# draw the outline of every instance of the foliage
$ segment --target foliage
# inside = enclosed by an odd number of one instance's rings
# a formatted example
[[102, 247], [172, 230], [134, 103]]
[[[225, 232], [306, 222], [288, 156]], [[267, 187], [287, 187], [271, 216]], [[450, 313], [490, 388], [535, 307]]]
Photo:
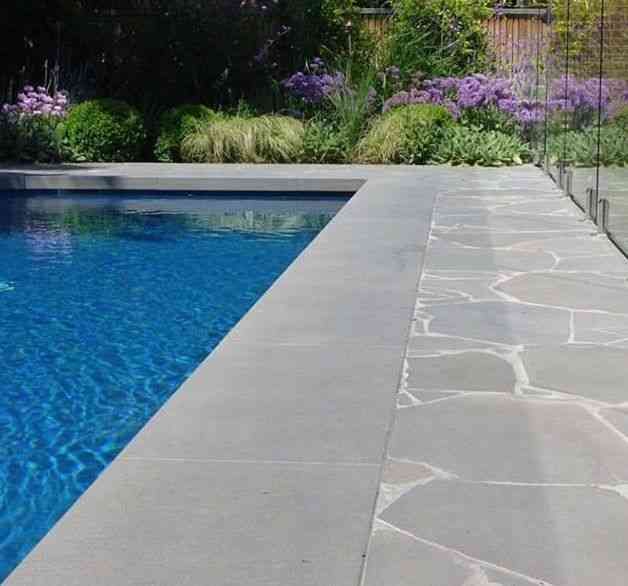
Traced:
[[351, 147], [345, 133], [338, 129], [337, 125], [326, 120], [322, 116], [311, 120], [307, 123], [303, 140], [303, 150], [301, 158], [301, 162], [320, 164], [326, 164], [343, 163], [348, 162], [348, 159]]
[[487, 0], [423, 0], [419, 2], [415, 0], [393, 0], [392, 4], [395, 13], [390, 34], [388, 59], [390, 64], [399, 67], [406, 78], [418, 72], [428, 77], [451, 75], [461, 75], [474, 71], [480, 71], [486, 63], [487, 49], [487, 36], [482, 21], [490, 15]]
[[194, 0], [52, 0], [23, 0], [19, 2], [8, 2], [0, 22], [0, 95], [12, 94], [18, 82], [40, 75], [45, 64], [57, 71], [64, 86], [80, 97], [108, 96], [128, 101], [143, 110], [158, 100], [161, 109], [176, 105], [184, 95], [187, 101], [208, 103], [225, 108], [243, 98], [267, 97], [274, 82], [322, 51], [331, 56], [349, 52], [358, 60], [367, 61], [368, 39], [355, 19], [354, 0], [213, 0], [209, 2]]
[[181, 148], [181, 157], [186, 162], [227, 163], [282, 163], [297, 162], [303, 148], [304, 127], [303, 123], [295, 119], [283, 116], [242, 117], [237, 115], [220, 117], [207, 121], [195, 121], [193, 130], [183, 141]]
[[461, 126], [455, 126], [446, 130], [433, 158], [433, 162], [457, 165], [465, 164], [470, 165], [493, 166], [519, 165], [530, 160], [531, 154], [529, 147], [517, 137], [506, 134], [502, 132]]
[[325, 62], [319, 56], [307, 64], [304, 71], [299, 71], [282, 81], [281, 85], [290, 96], [299, 102], [307, 106], [314, 105], [319, 105], [324, 102], [327, 98], [345, 88], [346, 84], [346, 78], [341, 72], [337, 71], [333, 72], [329, 71]]
[[293, 75], [281, 84], [292, 96], [292, 104], [301, 114], [313, 120], [306, 126], [303, 159], [315, 162], [341, 162], [347, 159], [349, 153], [362, 136], [369, 117], [375, 110], [378, 98], [375, 88], [375, 73], [372, 69], [365, 67], [355, 70], [351, 59], [343, 58], [336, 59], [337, 67], [331, 68], [320, 58], [316, 58], [306, 66], [305, 71]]
[[466, 126], [474, 126], [489, 130], [497, 130], [512, 133], [515, 129], [515, 123], [525, 128], [541, 120], [544, 116], [543, 105], [537, 102], [519, 98], [516, 94], [511, 80], [478, 74], [474, 74], [463, 77], [451, 77], [420, 81], [408, 91], [400, 91], [384, 103], [385, 111], [401, 105], [424, 103], [438, 104], [447, 108], [456, 119]]
[[420, 164], [429, 161], [443, 134], [444, 130], [452, 124], [453, 119], [450, 113], [442, 106], [427, 104], [420, 104], [396, 108], [382, 115], [375, 120], [366, 136], [358, 143], [355, 154], [356, 161], [364, 163], [385, 163]]
[[348, 144], [353, 147], [362, 136], [369, 117], [374, 113], [377, 97], [376, 91], [373, 86], [374, 80], [373, 72], [365, 71], [361, 78], [351, 85], [347, 84], [338, 91], [328, 95], [328, 115], [341, 131], [345, 137]]
[[66, 94], [58, 91], [51, 95], [46, 88], [42, 86], [35, 87], [25, 86], [22, 92], [18, 94], [16, 104], [5, 103], [0, 112], [0, 159], [9, 159], [14, 161], [47, 163], [59, 161], [61, 157], [61, 145], [57, 130], [60, 120], [66, 116], [68, 101]]
[[20, 162], [53, 163], [61, 160], [61, 142], [57, 130], [59, 119], [51, 116], [23, 116], [18, 118], [4, 114], [0, 114], [0, 160], [7, 160]]
[[612, 127], [602, 127], [600, 131], [600, 146], [599, 163], [603, 166], [624, 166], [628, 165], [628, 135], [625, 128], [610, 126]]
[[623, 128], [628, 132], [628, 106], [625, 106], [618, 111], [614, 116], [612, 120], [613, 124], [618, 127]]
[[551, 0], [551, 8], [554, 21], [553, 30], [555, 34], [554, 46], [561, 54], [568, 46], [570, 58], [575, 59], [582, 56], [591, 49], [591, 41], [596, 24], [600, 18], [603, 1], [609, 2], [609, 0], [573, 0], [568, 3], [564, 0]]
[[602, 120], [613, 116], [616, 110], [621, 108], [628, 100], [628, 82], [620, 79], [592, 78], [578, 79], [571, 75], [563, 75], [551, 83], [548, 104], [549, 111], [565, 113], [566, 123], [575, 128], [582, 128], [587, 127], [597, 122], [600, 109]]
[[[598, 129], [594, 127], [581, 131], [568, 131], [561, 134], [550, 136], [548, 143], [548, 153], [552, 161], [563, 160], [568, 164], [580, 167], [595, 167], [598, 163]], [[628, 166], [628, 137], [624, 128], [616, 125], [602, 126], [599, 132], [599, 164], [606, 166]]]
[[598, 72], [599, 67], [602, 14], [604, 14], [604, 67], [607, 75], [620, 77], [625, 75], [625, 48], [628, 41], [628, 30], [625, 23], [626, 7], [625, 0], [562, 0], [550, 0], [552, 10], [553, 26], [552, 50], [555, 56], [549, 62], [564, 68], [568, 53], [570, 68], [579, 70], [581, 74], [594, 75]]
[[62, 126], [63, 141], [69, 157], [72, 161], [109, 162], [124, 162], [137, 160], [141, 153], [146, 139], [146, 134], [141, 116], [138, 111], [124, 102], [110, 99], [86, 101], [71, 109], [66, 120]]
[[181, 160], [180, 153], [181, 144], [184, 139], [194, 128], [194, 122], [200, 120], [210, 120], [219, 115], [205, 106], [201, 105], [183, 105], [172, 109], [164, 113], [161, 117], [159, 127], [159, 134], [156, 141], [154, 149], [154, 154], [157, 160], [161, 162], [178, 162]]
[[274, 19], [280, 26], [278, 31], [287, 33], [278, 35], [277, 41], [263, 55], [263, 64], [270, 68], [275, 79], [281, 79], [299, 67], [322, 53], [324, 57], [336, 58], [339, 54], [348, 56], [356, 67], [363, 63], [368, 63], [372, 52], [372, 42], [357, 17], [355, 0], [276, 0], [273, 10]]

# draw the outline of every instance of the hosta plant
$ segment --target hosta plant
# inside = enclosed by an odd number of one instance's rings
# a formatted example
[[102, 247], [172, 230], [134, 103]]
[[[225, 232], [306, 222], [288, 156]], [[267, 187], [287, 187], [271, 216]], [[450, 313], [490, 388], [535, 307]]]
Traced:
[[432, 160], [437, 163], [456, 165], [474, 165], [495, 167], [497, 166], [520, 165], [530, 160], [532, 154], [530, 148], [517, 137], [497, 131], [488, 131], [456, 125], [445, 132]]

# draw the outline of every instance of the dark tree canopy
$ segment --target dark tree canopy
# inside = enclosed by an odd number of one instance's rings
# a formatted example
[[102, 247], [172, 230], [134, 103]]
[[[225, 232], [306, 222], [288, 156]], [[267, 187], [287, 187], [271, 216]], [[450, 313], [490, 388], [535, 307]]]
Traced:
[[[199, 101], [221, 103], [234, 102], [270, 86], [270, 80], [277, 79], [302, 64], [304, 58], [314, 56], [323, 45], [335, 48], [346, 42], [342, 24], [344, 16], [352, 4], [351, 0], [22, 0], [10, 3], [0, 24], [0, 56], [3, 66], [0, 76], [0, 93], [14, 93], [24, 83], [42, 84], [47, 70], [49, 79], [58, 79], [59, 85], [80, 97], [97, 95], [125, 99], [149, 109], [180, 103]], [[50, 75], [58, 64], [58, 75]]]

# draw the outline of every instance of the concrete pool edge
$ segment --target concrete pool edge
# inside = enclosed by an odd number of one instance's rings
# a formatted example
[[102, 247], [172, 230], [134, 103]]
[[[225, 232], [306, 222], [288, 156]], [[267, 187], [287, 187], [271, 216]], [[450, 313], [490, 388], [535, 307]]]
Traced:
[[[207, 173], [207, 165], [185, 165], [149, 164], [94, 164], [86, 165], [14, 167], [0, 165], [0, 189], [21, 191], [38, 190], [110, 190], [191, 191], [258, 192], [271, 193], [276, 191], [332, 193], [339, 192], [355, 192], [363, 186], [366, 179], [353, 172], [348, 174], [341, 171], [329, 177], [320, 172], [308, 177], [298, 176], [293, 173], [281, 174], [271, 172], [263, 174], [260, 181], [259, 170], [269, 170], [269, 166], [216, 165], [210, 167], [221, 170], [219, 174]], [[179, 169], [178, 174], [172, 174], [173, 169]]]
[[[249, 584], [358, 584], [368, 539], [386, 436], [391, 422], [434, 199], [440, 172], [403, 168], [237, 168], [213, 167], [207, 175], [169, 178], [168, 186], [178, 183], [182, 189], [241, 189], [308, 191], [346, 191], [348, 184], [363, 186], [338, 215], [81, 498], [8, 579], [6, 584], [158, 584], [211, 582]], [[102, 181], [76, 173], [69, 181], [57, 175], [55, 185], [24, 179], [24, 189], [88, 189]], [[121, 181], [109, 182], [137, 189], [148, 189], [150, 177], [127, 177], [121, 168]]]

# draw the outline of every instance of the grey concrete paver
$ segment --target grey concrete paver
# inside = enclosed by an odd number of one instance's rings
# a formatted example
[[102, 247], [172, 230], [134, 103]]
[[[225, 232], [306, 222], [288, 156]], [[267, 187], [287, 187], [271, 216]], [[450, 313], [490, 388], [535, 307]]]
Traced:
[[[330, 353], [325, 346], [248, 344], [239, 340], [237, 344], [222, 344], [206, 362], [204, 370], [196, 372], [145, 427], [143, 431], [123, 453], [122, 457], [258, 460], [266, 461], [365, 462], [375, 464], [379, 462], [389, 423], [388, 413], [394, 398], [394, 389], [385, 392], [388, 372], [401, 366], [403, 347], [371, 347], [364, 345], [355, 353], [353, 344], [336, 345], [336, 352]], [[221, 413], [220, 417], [207, 418], [210, 413]]]
[[376, 485], [375, 467], [302, 465], [280, 463], [158, 460], [121, 460], [90, 488], [90, 498], [78, 502], [70, 515], [61, 520], [47, 537], [46, 546], [35, 549], [28, 560], [28, 566], [8, 579], [8, 584], [57, 584], [65, 586], [162, 585], [221, 585], [225, 586], [295, 584], [310, 586], [329, 584], [358, 584], [370, 518], [363, 512], [370, 509]]

